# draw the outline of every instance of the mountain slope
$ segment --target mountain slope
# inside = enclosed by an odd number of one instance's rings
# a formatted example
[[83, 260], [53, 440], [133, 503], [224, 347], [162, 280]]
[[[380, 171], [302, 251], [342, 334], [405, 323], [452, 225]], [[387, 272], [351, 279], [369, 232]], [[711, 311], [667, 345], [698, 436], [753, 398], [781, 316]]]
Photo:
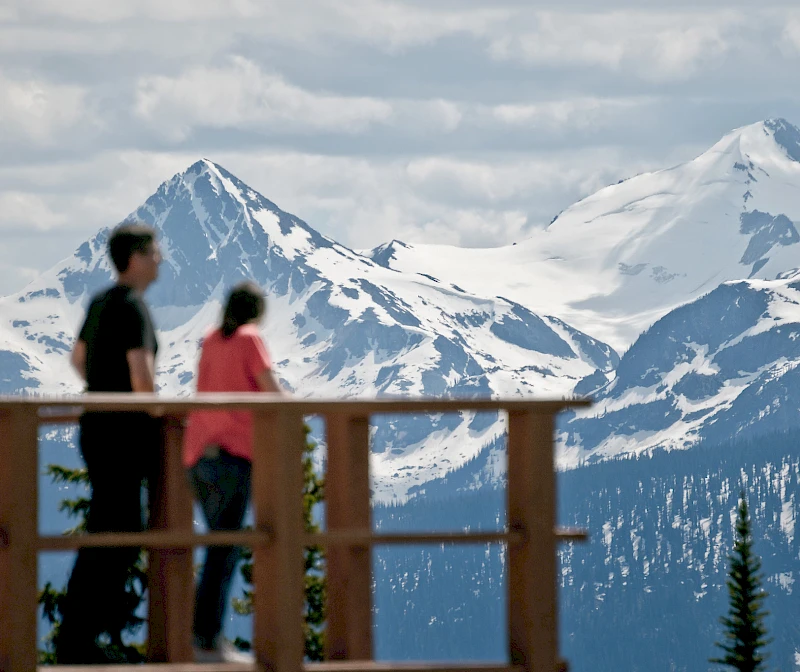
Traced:
[[[769, 668], [796, 672], [800, 666], [800, 631], [795, 624], [800, 601], [797, 588], [800, 548], [797, 521], [800, 492], [800, 431], [774, 434], [757, 441], [744, 440], [633, 459], [613, 460], [558, 474], [558, 524], [588, 529], [587, 543], [559, 545], [559, 605], [560, 651], [573, 670], [600, 672], [703, 671], [717, 669], [705, 663], [724, 631], [718, 620], [728, 609], [727, 576], [739, 493], [745, 489], [750, 504], [756, 552], [762, 559], [768, 611], [767, 625], [771, 638]], [[376, 653], [381, 659], [454, 660], [472, 657], [497, 661], [506, 655], [507, 622], [503, 614], [506, 564], [502, 547], [387, 547], [376, 550]], [[505, 494], [502, 489], [486, 488], [444, 493], [432, 491], [401, 506], [376, 508], [376, 527], [383, 533], [419, 532], [432, 529], [496, 531], [505, 515]]]
[[569, 462], [657, 448], [683, 448], [702, 441], [718, 443], [797, 428], [800, 415], [800, 270], [771, 281], [753, 279], [722, 284], [704, 297], [673, 310], [647, 330], [623, 356], [610, 382], [593, 375], [585, 389], [597, 402], [591, 409], [565, 418], [562, 459]]
[[779, 118], [736, 129], [694, 160], [667, 170], [639, 175], [601, 190], [564, 210], [549, 226], [517, 245], [489, 249], [465, 249], [446, 246], [410, 245], [395, 240], [368, 253], [375, 262], [397, 270], [429, 272], [469, 290], [476, 287], [520, 301], [539, 314], [552, 314], [624, 351], [640, 333], [672, 309], [710, 291], [722, 282], [751, 277], [769, 279], [800, 264], [800, 238], [796, 224], [800, 219], [800, 130]]

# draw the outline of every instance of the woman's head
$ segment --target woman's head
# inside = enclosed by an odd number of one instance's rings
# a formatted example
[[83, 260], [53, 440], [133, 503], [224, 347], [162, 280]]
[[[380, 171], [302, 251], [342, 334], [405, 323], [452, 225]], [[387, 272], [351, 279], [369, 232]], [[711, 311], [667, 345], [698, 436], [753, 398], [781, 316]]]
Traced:
[[259, 321], [263, 317], [265, 310], [265, 301], [263, 293], [257, 285], [251, 282], [244, 282], [235, 286], [229, 294], [225, 308], [221, 330], [224, 338], [230, 338], [241, 325]]

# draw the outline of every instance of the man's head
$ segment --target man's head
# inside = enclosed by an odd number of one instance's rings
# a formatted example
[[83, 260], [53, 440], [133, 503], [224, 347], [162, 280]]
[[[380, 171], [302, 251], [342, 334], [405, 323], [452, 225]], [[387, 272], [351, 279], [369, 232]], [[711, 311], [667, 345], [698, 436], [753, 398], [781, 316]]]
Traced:
[[139, 289], [143, 290], [158, 277], [158, 266], [161, 260], [161, 256], [156, 240], [155, 230], [144, 224], [133, 223], [119, 225], [112, 233], [109, 239], [109, 251], [114, 265], [119, 274], [121, 280]]

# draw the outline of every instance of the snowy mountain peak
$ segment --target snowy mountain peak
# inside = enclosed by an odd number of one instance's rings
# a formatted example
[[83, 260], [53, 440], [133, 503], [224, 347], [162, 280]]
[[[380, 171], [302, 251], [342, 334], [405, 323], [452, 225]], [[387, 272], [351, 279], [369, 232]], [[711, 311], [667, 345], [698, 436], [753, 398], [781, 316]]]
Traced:
[[763, 169], [767, 169], [771, 165], [785, 166], [786, 161], [800, 162], [800, 130], [784, 119], [776, 117], [735, 129], [726, 135], [717, 143], [695, 161], [701, 164], [712, 164], [717, 162], [713, 158], [731, 159], [736, 163], [743, 163], [745, 167], [736, 169], [746, 172], [747, 168], [753, 168], [748, 164], [753, 163]]
[[[680, 193], [686, 198], [692, 196], [690, 189], [707, 186], [713, 190], [728, 186], [745, 186], [739, 191], [745, 207], [754, 194], [749, 187], [770, 176], [770, 171], [788, 172], [796, 177], [800, 170], [800, 147], [800, 130], [784, 119], [778, 118], [758, 122], [732, 130], [707, 150], [692, 160], [668, 169], [641, 174], [602, 189], [571, 206], [552, 221], [548, 229], [557, 230], [564, 226], [565, 216], [576, 209], [589, 209], [595, 204], [619, 203], [623, 204], [638, 203], [644, 199]], [[654, 187], [660, 188], [656, 194], [650, 193]]]
[[126, 221], [142, 219], [152, 224], [162, 233], [167, 233], [165, 226], [170, 214], [168, 206], [173, 207], [176, 200], [185, 201], [212, 246], [226, 241], [226, 237], [237, 228], [252, 230], [254, 224], [264, 229], [268, 234], [274, 232], [284, 236], [299, 227], [315, 238], [315, 244], [323, 244], [324, 238], [305, 223], [284, 213], [281, 209], [221, 166], [207, 159], [201, 159], [163, 183], [143, 205], [128, 217]]
[[[302, 221], [285, 212], [218, 164], [204, 158], [162, 183], [153, 195], [123, 221], [141, 221], [151, 225], [158, 231], [164, 259], [160, 278], [149, 294], [155, 307], [188, 307], [202, 305], [213, 296], [218, 287], [229, 286], [244, 278], [253, 278], [267, 287], [285, 265], [303, 258], [315, 249], [339, 247]], [[110, 272], [105, 249], [109, 229], [104, 229], [80, 247], [58, 274], [67, 294], [76, 299], [85, 295], [107, 280]]]
[[386, 268], [391, 268], [391, 261], [396, 258], [398, 250], [409, 250], [413, 247], [395, 238], [389, 242], [381, 245], [371, 250], [361, 253], [365, 256], [372, 259], [375, 263]]

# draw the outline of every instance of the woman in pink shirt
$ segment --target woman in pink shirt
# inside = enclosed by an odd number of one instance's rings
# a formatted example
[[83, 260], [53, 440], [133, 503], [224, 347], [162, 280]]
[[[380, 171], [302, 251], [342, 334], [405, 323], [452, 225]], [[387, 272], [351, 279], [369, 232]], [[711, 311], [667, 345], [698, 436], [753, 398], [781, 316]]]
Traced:
[[[200, 504], [210, 530], [236, 530], [241, 528], [249, 498], [253, 434], [251, 414], [245, 411], [197, 411], [189, 415], [183, 449], [183, 459], [193, 491]], [[282, 392], [271, 371], [271, 361], [257, 328], [265, 313], [265, 299], [259, 288], [251, 283], [241, 283], [231, 291], [225, 308], [222, 326], [209, 332], [203, 340], [197, 382], [197, 392]], [[239, 662], [242, 656], [221, 636], [222, 624], [233, 575], [240, 553], [238, 547], [212, 547], [207, 550], [206, 559], [197, 588], [193, 626], [196, 662]]]

